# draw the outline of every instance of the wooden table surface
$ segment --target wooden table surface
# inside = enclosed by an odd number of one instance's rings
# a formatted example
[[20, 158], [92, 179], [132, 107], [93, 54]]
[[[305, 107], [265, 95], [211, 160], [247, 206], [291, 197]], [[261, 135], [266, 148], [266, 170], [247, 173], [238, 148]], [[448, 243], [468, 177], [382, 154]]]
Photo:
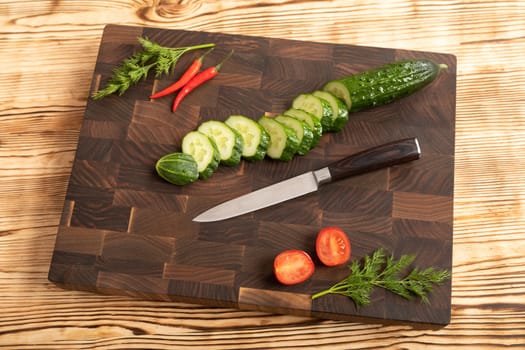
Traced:
[[[3, 305], [0, 320], [0, 347], [8, 349], [142, 348], [159, 349], [198, 348], [227, 349], [269, 348], [366, 349], [404, 349], [439, 348], [470, 349], [525, 348], [525, 132], [525, 1], [266, 1], [257, 5], [257, 1], [142, 0], [14, 1], [0, 0], [1, 32], [0, 64], [2, 71], [0, 102], [0, 296]], [[178, 303], [148, 301], [62, 289], [47, 280], [47, 275], [103, 27], [109, 23], [206, 31], [448, 53], [457, 56], [456, 148], [452, 301], [452, 321], [447, 327], [432, 327], [410, 324], [349, 323]]]

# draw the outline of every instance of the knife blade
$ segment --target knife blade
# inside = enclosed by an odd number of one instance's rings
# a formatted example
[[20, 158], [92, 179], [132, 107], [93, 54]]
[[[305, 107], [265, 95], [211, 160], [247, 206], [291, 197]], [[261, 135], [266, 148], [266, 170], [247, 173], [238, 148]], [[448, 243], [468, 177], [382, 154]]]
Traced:
[[307, 172], [224, 202], [205, 211], [192, 219], [196, 222], [214, 222], [238, 216], [264, 208], [317, 191], [321, 185], [348, 177], [415, 160], [420, 157], [421, 151], [417, 138], [408, 138], [377, 146], [346, 157], [317, 170]]

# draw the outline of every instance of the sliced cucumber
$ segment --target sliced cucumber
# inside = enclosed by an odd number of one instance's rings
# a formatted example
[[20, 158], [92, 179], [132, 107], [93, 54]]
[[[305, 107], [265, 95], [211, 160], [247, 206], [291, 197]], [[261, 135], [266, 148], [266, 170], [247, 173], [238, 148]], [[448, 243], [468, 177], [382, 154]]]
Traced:
[[348, 110], [345, 103], [341, 100], [330, 93], [325, 91], [318, 90], [318, 91], [313, 92], [313, 95], [323, 99], [327, 101], [330, 105], [332, 109], [333, 113], [333, 121], [332, 126], [330, 130], [336, 132], [342, 130], [348, 121]]
[[199, 176], [198, 167], [197, 163], [191, 155], [179, 152], [169, 154], [165, 155], [157, 161], [155, 168], [159, 176], [169, 182], [178, 185], [185, 185], [193, 182], [197, 180]]
[[208, 179], [218, 167], [220, 160], [220, 153], [214, 141], [204, 134], [198, 131], [192, 131], [185, 135], [182, 141], [182, 152], [191, 155], [197, 163], [197, 167], [200, 179]]
[[299, 146], [299, 141], [294, 131], [290, 128], [280, 123], [273, 118], [263, 116], [258, 121], [270, 136], [270, 142], [267, 150], [267, 154], [270, 158], [285, 161], [291, 160], [295, 154]]
[[313, 138], [313, 134], [312, 130], [308, 124], [300, 120], [290, 116], [282, 115], [275, 116], [275, 120], [284, 125], [294, 130], [298, 139], [299, 143], [296, 153], [300, 155], [305, 155], [311, 149], [312, 145]]
[[284, 115], [290, 116], [300, 120], [306, 123], [311, 127], [313, 134], [313, 139], [312, 143], [311, 148], [316, 147], [318, 143], [323, 132], [321, 123], [317, 117], [312, 114], [300, 109], [291, 108], [284, 112]]
[[270, 140], [269, 136], [262, 126], [255, 121], [247, 117], [240, 115], [230, 115], [225, 122], [225, 123], [239, 133], [243, 140], [242, 156], [247, 160], [252, 161], [264, 159]]
[[211, 120], [203, 123], [196, 129], [211, 138], [215, 143], [219, 151], [221, 159], [221, 163], [229, 166], [233, 166], [239, 164], [243, 147], [243, 141], [242, 137], [239, 133], [222, 121]]
[[333, 118], [333, 114], [332, 109], [330, 105], [327, 101], [312, 94], [300, 94], [293, 100], [292, 105], [293, 108], [300, 109], [308, 112], [312, 114], [317, 117], [320, 121], [323, 129], [323, 133], [330, 131], [332, 127]]

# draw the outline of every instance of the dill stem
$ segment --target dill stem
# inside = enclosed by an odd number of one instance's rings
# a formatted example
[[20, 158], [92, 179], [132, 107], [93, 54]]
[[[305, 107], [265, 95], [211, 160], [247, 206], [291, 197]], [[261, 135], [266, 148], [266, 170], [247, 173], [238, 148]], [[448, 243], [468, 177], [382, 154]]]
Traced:
[[189, 51], [194, 50], [208, 48], [213, 47], [216, 45], [213, 43], [207, 43], [205, 44], [201, 44], [193, 46], [189, 46], [178, 48], [168, 48], [171, 50], [176, 50]]
[[348, 287], [345, 280], [334, 285], [330, 288], [319, 292], [312, 295], [310, 298], [315, 299], [328, 294], [340, 294], [340, 291]]
[[315, 299], [325, 295], [330, 294], [332, 293], [332, 289], [328, 289], [314, 294], [311, 296], [311, 299]]

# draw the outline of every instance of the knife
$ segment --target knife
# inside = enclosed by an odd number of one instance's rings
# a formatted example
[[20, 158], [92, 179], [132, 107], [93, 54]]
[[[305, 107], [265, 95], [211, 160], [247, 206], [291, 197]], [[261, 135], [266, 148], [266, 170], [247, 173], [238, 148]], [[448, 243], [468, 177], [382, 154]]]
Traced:
[[214, 222], [234, 217], [274, 205], [318, 190], [321, 185], [351, 176], [357, 175], [402, 163], [418, 159], [421, 154], [420, 148], [417, 138], [407, 138], [371, 148], [349, 156], [334, 162], [325, 167], [296, 176], [268, 186], [222, 203], [205, 211], [194, 218], [194, 222]]

